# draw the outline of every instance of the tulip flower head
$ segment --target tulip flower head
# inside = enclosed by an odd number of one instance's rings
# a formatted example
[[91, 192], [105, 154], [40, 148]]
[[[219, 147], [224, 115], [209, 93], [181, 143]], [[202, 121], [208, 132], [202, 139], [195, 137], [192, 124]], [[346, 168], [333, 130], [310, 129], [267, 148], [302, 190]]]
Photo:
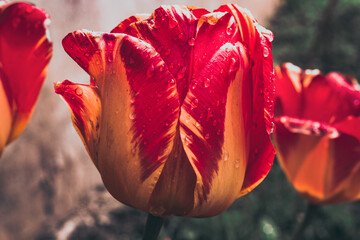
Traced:
[[290, 63], [286, 63], [276, 68], [276, 97], [275, 116], [276, 130], [274, 136], [280, 163], [288, 179], [299, 193], [313, 204], [328, 204], [352, 201], [360, 198], [360, 187], [358, 183], [360, 179], [360, 133], [359, 129], [360, 119], [360, 97], [359, 86], [353, 78], [334, 72], [324, 76], [317, 70], [302, 70]]
[[55, 85], [55, 91], [62, 96], [71, 108], [73, 122], [102, 178], [107, 189], [118, 201], [158, 216], [168, 216], [172, 215], [204, 217], [218, 214], [230, 206], [234, 200], [252, 190], [264, 179], [272, 165], [274, 150], [269, 137], [272, 122], [273, 86], [273, 73], [271, 49], [272, 33], [260, 26], [248, 11], [230, 3], [212, 12], [204, 9], [186, 6], [162, 6], [149, 15], [133, 16], [123, 21], [109, 33], [97, 33], [81, 30], [68, 34], [63, 41], [64, 50], [92, 77], [90, 85], [75, 84], [67, 80]]
[[0, 112], [0, 155], [6, 145], [15, 139], [24, 129], [31, 116], [42, 85], [46, 75], [47, 69], [52, 53], [52, 45], [47, 36], [47, 25], [49, 22], [49, 18], [46, 12], [27, 3], [18, 2], [16, 3], [10, 3], [0, 0]]

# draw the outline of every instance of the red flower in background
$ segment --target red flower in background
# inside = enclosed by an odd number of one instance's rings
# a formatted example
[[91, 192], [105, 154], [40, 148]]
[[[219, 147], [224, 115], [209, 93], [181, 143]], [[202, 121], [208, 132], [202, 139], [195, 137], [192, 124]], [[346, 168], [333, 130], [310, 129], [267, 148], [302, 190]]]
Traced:
[[275, 110], [276, 122], [276, 130], [274, 135], [280, 163], [288, 179], [299, 193], [314, 204], [328, 204], [352, 201], [360, 198], [360, 140], [360, 97], [359, 86], [353, 78], [334, 72], [324, 76], [317, 70], [302, 70], [288, 62], [276, 68], [276, 105]]
[[148, 16], [133, 16], [123, 21], [110, 33], [97, 33], [81, 30], [71, 33], [64, 38], [63, 45], [66, 51], [91, 77], [91, 85], [76, 84], [69, 81], [55, 84], [55, 91], [62, 96], [71, 108], [73, 122], [102, 178], [106, 187], [115, 198], [126, 204], [159, 216], [179, 215], [184, 216], [213, 216], [228, 208], [235, 199], [249, 192], [264, 179], [272, 165], [274, 150], [269, 138], [271, 128], [273, 96], [273, 73], [271, 49], [272, 33], [260, 26], [246, 10], [230, 4], [223, 6], [211, 13], [204, 9], [186, 6], [162, 6]]
[[46, 12], [27, 3], [8, 3], [4, 1], [0, 1], [0, 112], [0, 155], [6, 145], [15, 139], [24, 129], [32, 114], [38, 95], [46, 74], [48, 64], [52, 54], [52, 45], [46, 35], [46, 24], [50, 20]]

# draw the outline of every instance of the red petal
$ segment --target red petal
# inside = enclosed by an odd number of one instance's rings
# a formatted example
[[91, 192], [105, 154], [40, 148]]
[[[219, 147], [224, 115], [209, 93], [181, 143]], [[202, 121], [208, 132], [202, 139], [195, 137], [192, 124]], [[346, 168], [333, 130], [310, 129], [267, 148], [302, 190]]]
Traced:
[[301, 100], [302, 82], [301, 80], [302, 70], [298, 67], [290, 63], [285, 63], [280, 66], [277, 66], [275, 70], [276, 76], [275, 84], [276, 94], [276, 105], [275, 114], [278, 116], [285, 115], [290, 117], [294, 117], [299, 116], [302, 107]]
[[22, 131], [30, 117], [35, 103], [46, 74], [47, 68], [52, 52], [52, 45], [46, 35], [46, 25], [48, 20], [48, 16], [44, 11], [26, 3], [15, 3], [13, 4], [3, 5], [0, 14], [0, 70], [0, 78], [4, 87], [15, 118], [13, 121], [13, 129], [9, 141], [15, 138]]
[[77, 131], [82, 139], [95, 165], [98, 167], [98, 154], [97, 154], [99, 134], [100, 133], [101, 103], [96, 88], [92, 86], [88, 86], [79, 84], [75, 84], [67, 80], [62, 83], [56, 83], [54, 87], [56, 93], [61, 95], [68, 104], [72, 112], [72, 118], [74, 126]]
[[249, 53], [250, 61], [254, 62], [248, 77], [248, 81], [243, 83], [247, 86], [243, 89], [252, 89], [251, 96], [251, 104], [246, 104], [246, 108], [245, 112], [251, 113], [251, 121], [245, 121], [245, 129], [251, 129], [249, 134], [250, 142], [250, 150], [249, 159], [242, 191], [240, 195], [244, 194], [256, 187], [265, 177], [270, 170], [275, 152], [270, 140], [270, 133], [272, 129], [274, 89], [274, 77], [272, 55], [271, 50], [272, 46], [273, 34], [269, 31], [261, 27], [251, 15], [249, 11], [233, 4], [228, 4], [221, 7], [215, 11], [228, 12], [235, 18], [239, 32], [240, 42], [246, 45]]
[[129, 26], [133, 23], [144, 20], [150, 17], [149, 15], [145, 14], [143, 15], [138, 15], [132, 16], [124, 20], [117, 26], [110, 32], [112, 33], [124, 33]]
[[191, 64], [190, 60], [192, 47], [196, 30], [196, 18], [189, 9], [184, 6], [174, 5], [176, 6], [163, 6], [155, 10], [152, 17], [154, 18], [132, 24], [128, 27], [125, 33], [143, 40], [151, 44], [161, 56], [170, 72], [175, 77], [178, 91], [180, 98], [180, 103], [182, 103], [187, 91], [189, 83], [189, 79], [191, 74], [190, 69]]
[[[312, 79], [312, 80], [308, 87], [303, 91], [303, 103], [305, 107], [301, 117], [308, 119], [330, 123], [338, 122], [344, 120], [348, 115], [359, 116], [360, 114], [360, 92], [356, 90], [349, 84], [345, 80], [340, 74], [332, 73], [324, 77], [319, 75]], [[326, 106], [327, 111], [324, 111], [324, 106]]]
[[156, 51], [148, 44], [131, 37], [125, 36], [120, 51], [120, 53], [124, 61], [127, 76], [127, 80], [130, 86], [133, 105], [134, 109], [133, 116], [133, 141], [140, 152], [143, 171], [141, 178], [144, 180], [168, 158], [171, 148], [175, 134], [179, 112], [179, 101], [176, 89], [175, 81], [164, 62]]

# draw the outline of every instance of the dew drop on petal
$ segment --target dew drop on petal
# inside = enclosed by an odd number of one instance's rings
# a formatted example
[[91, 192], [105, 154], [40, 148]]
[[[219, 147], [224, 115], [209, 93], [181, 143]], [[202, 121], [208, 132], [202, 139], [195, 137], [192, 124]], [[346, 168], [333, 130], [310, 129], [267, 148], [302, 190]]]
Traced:
[[191, 89], [194, 90], [197, 88], [197, 83], [196, 82], [192, 84]]
[[130, 120], [134, 120], [136, 118], [136, 114], [133, 112], [129, 114], [129, 118]]
[[188, 38], [188, 45], [192, 47], [195, 45], [195, 39], [194, 38], [190, 38], [189, 40]]
[[263, 55], [264, 57], [268, 57], [270, 53], [268, 48], [266, 47], [264, 47], [263, 50]]
[[192, 144], [193, 142], [193, 136], [191, 135], [187, 135], [185, 138], [185, 142], [186, 146], [188, 146]]
[[83, 94], [83, 90], [79, 87], [78, 86], [75, 90], [75, 94], [79, 96], [82, 96]]
[[230, 60], [229, 71], [230, 73], [236, 71], [238, 67], [237, 62], [235, 58], [231, 58]]
[[210, 86], [211, 80], [209, 78], [205, 78], [204, 81], [204, 87], [207, 88]]
[[194, 109], [198, 107], [199, 100], [196, 98], [192, 101], [191, 107], [193, 108], [191, 109]]
[[227, 161], [229, 158], [229, 152], [228, 151], [224, 151], [224, 161]]
[[233, 28], [231, 26], [226, 29], [226, 34], [230, 36], [233, 32]]
[[169, 20], [168, 24], [170, 29], [171, 29], [175, 28], [178, 24], [176, 20], [170, 17]]
[[237, 159], [235, 162], [235, 168], [239, 168], [240, 166], [240, 161]]
[[178, 36], [178, 38], [179, 40], [183, 38], [184, 36], [183, 32], [182, 34], [181, 32]]
[[204, 138], [207, 140], [210, 139], [210, 135], [211, 134], [207, 133]]
[[151, 77], [155, 74], [154, 73], [155, 68], [153, 64], [151, 64], [148, 68], [146, 73], [147, 77]]

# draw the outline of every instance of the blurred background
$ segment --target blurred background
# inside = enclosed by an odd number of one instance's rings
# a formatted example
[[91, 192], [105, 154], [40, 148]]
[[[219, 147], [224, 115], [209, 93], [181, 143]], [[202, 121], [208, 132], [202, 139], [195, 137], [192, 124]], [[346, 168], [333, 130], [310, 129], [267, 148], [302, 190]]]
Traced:
[[[98, 173], [93, 165], [71, 123], [70, 114], [64, 102], [54, 93], [53, 82], [66, 80], [87, 83], [89, 78], [85, 72], [65, 53], [61, 45], [62, 38], [70, 32], [82, 28], [95, 31], [109, 31], [122, 20], [137, 13], [151, 12], [162, 4], [186, 4], [203, 7], [212, 10], [228, 1], [204, 0], [181, 1], [159, 0], [61, 0], [30, 0], [37, 6], [46, 10], [52, 18], [50, 29], [54, 50], [47, 77], [35, 110], [34, 115], [24, 133], [14, 142], [6, 148], [0, 162], [0, 239], [4, 240], [87, 239], [140, 239], [146, 219], [146, 214], [122, 205], [113, 199], [104, 188]], [[274, 64], [290, 61], [304, 68], [318, 68], [324, 72], [335, 71], [351, 74], [360, 80], [360, 0], [239, 0], [233, 2], [249, 9], [261, 24], [274, 32], [275, 38], [273, 44]], [[198, 240], [240, 239], [257, 240], [288, 239], [292, 234], [298, 221], [300, 221], [306, 208], [306, 202], [291, 188], [275, 159], [274, 165], [268, 176], [261, 185], [249, 194], [239, 199], [226, 211], [218, 216], [206, 219], [195, 219], [172, 217], [166, 220], [159, 239]], [[360, 202], [322, 207], [305, 233], [304, 239], [342, 239], [351, 240], [360, 239]]]

